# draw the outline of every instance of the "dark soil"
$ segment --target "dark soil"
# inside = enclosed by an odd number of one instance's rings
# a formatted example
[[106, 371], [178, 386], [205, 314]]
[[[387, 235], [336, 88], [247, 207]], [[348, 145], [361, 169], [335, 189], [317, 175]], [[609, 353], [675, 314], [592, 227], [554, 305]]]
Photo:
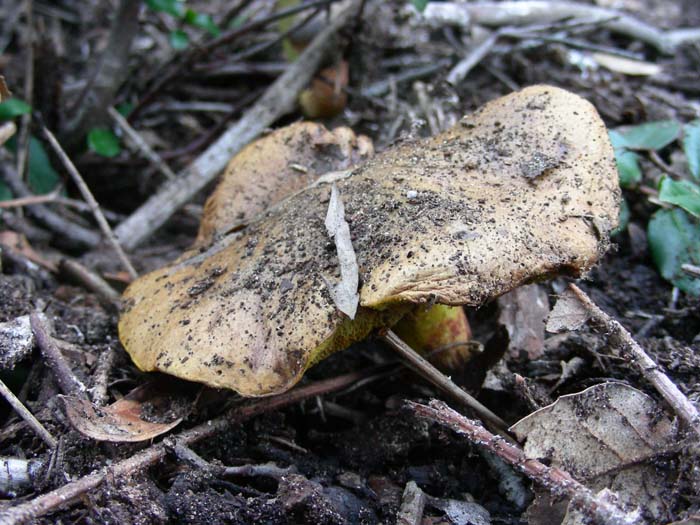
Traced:
[[[70, 505], [38, 518], [35, 523], [370, 524], [395, 522], [406, 483], [413, 480], [428, 496], [422, 524], [470, 523], [445, 512], [445, 500], [474, 501], [489, 511], [492, 523], [523, 524], [534, 492], [527, 478], [515, 478], [525, 487], [524, 500], [503, 487], [503, 475], [482, 451], [466, 439], [417, 417], [404, 408], [403, 399], [425, 401], [439, 394], [419, 377], [401, 367], [344, 392], [324, 396], [250, 419], [191, 447], [201, 460], [185, 459], [176, 447], [157, 465], [125, 478], [111, 478]], [[595, 104], [609, 128], [663, 118], [686, 121], [698, 117], [700, 46], [691, 43], [669, 57], [633, 40], [600, 30], [577, 36], [589, 43], [634, 52], [665, 67], [659, 79], [621, 75], [602, 69], [583, 72], [565, 57], [572, 48], [555, 42], [524, 49], [507, 39], [455, 89], [444, 82], [449, 65], [422, 79], [435, 115], [447, 123], [514, 88], [546, 82], [580, 94]], [[650, 214], [657, 208], [642, 190], [625, 190], [631, 213], [630, 225], [613, 239], [614, 247], [580, 285], [600, 307], [621, 322], [696, 406], [700, 406], [700, 299], [679, 293], [659, 275], [648, 252], [645, 233]], [[606, 381], [623, 381], [659, 400], [658, 395], [629, 362], [613, 356], [605, 336], [588, 328], [547, 341], [545, 354], [535, 359], [514, 358], [508, 351], [508, 339], [498, 322], [499, 306], [495, 301], [468, 312], [475, 338], [486, 346], [484, 355], [450, 375], [510, 424], [563, 396]], [[414, 85], [402, 81], [392, 94], [364, 97], [361, 89], [417, 66], [461, 56], [454, 46], [464, 37], [458, 29], [411, 29], [402, 13], [403, 2], [384, 2], [379, 12], [353, 34], [345, 53], [350, 65], [349, 104], [345, 112], [324, 121], [328, 126], [347, 125], [371, 137], [380, 151], [401, 138], [432, 135]], [[0, 322], [43, 310], [76, 377], [93, 387], [105, 353], [114, 352], [114, 361], [108, 369], [107, 404], [153, 379], [133, 366], [117, 337], [118, 312], [113, 305], [1, 241]], [[0, 511], [131, 456], [152, 443], [116, 444], [95, 441], [79, 434], [65, 416], [54, 372], [37, 349], [10, 370], [0, 370], [0, 377], [60, 442], [54, 453], [0, 400], [0, 456], [43, 460], [45, 466], [30, 488], [16, 497], [2, 496]], [[106, 2], [89, 2], [84, 14], [81, 2], [66, 0], [36, 7], [34, 26], [62, 41], [66, 48], [47, 51], [48, 35], [35, 48], [35, 104], [51, 127], [68, 117], [72, 91], [61, 96], [61, 87], [84, 78], [87, 58], [79, 53], [81, 42], [89, 42], [89, 60], [95, 60], [95, 46], [108, 32], [111, 9]], [[174, 84], [162, 89], [133, 125], [150, 134], [173, 169], [184, 167], [207, 145], [207, 131], [234, 122], [239, 113], [157, 112], [151, 104], [194, 101], [231, 103], [253, 89], [263, 89], [270, 81], [265, 73], [248, 73], [219, 79], [185, 70]], [[124, 215], [136, 209], [164, 180], [137, 152], [125, 151], [111, 160], [78, 150], [71, 152], [101, 206]], [[154, 269], [179, 256], [194, 238], [206, 191], [130, 257], [140, 273]], [[308, 372], [301, 384], [395, 361], [395, 355], [372, 339], [331, 356]], [[630, 0], [617, 3], [659, 27], [700, 27], [700, 4], [692, 0]], [[680, 449], [664, 457], [677, 475], [669, 486], [669, 522], [700, 512], [696, 469]], [[172, 378], [163, 379], [190, 399], [191, 410], [171, 435], [218, 416], [240, 399], [232, 392], [205, 388]], [[60, 239], [27, 235], [43, 263], [68, 255], [110, 278], [114, 287], [124, 288], [120, 264], [107, 246], [90, 253], [62, 252]], [[0, 22], [0, 40], [9, 35], [7, 54], [0, 58], [0, 71], [19, 97], [23, 95], [26, 21], [22, 17], [16, 30]], [[164, 55], [134, 49], [129, 63], [132, 75], [118, 93], [118, 101], [139, 101]], [[221, 467], [270, 464], [289, 469], [282, 475], [224, 475]], [[165, 39], [172, 20], [147, 10], [139, 35], [145, 39], [154, 32]], [[201, 64], [213, 65], [229, 51], [244, 49], [271, 35], [258, 30], [211, 56], [201, 57]], [[541, 285], [553, 303], [569, 281], [562, 278]], [[230, 10], [229, 2], [187, 3], [205, 10]], [[562, 379], [562, 365], [577, 357], [583, 361], [574, 373]], [[277, 45], [255, 58], [272, 63], [282, 59]], [[645, 162], [645, 186], [653, 187], [659, 170]], [[158, 422], [161, 415], [152, 406], [143, 418]], [[71, 217], [97, 230], [88, 215]], [[14, 230], [3, 214], [0, 230]], [[302, 118], [296, 112], [278, 124]], [[68, 194], [79, 199], [79, 193], [68, 184]], [[671, 147], [661, 157], [672, 163]], [[15, 162], [8, 154], [0, 162]]]

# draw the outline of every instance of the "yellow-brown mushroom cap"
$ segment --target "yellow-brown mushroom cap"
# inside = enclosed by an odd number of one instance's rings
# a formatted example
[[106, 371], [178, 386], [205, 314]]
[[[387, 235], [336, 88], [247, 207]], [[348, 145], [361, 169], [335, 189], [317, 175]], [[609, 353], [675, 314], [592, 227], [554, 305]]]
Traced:
[[241, 229], [218, 240], [206, 250], [192, 250], [172, 264], [138, 279], [124, 292], [125, 308], [119, 324], [120, 338], [137, 365], [144, 370], [157, 370], [252, 396], [280, 393], [295, 384], [307, 368], [329, 353], [364, 337], [377, 327], [394, 323], [414, 303], [433, 301], [440, 303], [478, 305], [526, 282], [560, 272], [577, 274], [588, 269], [607, 248], [609, 232], [617, 225], [619, 190], [613, 154], [605, 127], [593, 107], [582, 98], [557, 88], [538, 85], [493, 101], [445, 133], [424, 141], [408, 141], [379, 155], [336, 183], [343, 201], [360, 269], [360, 308], [353, 322], [336, 310], [326, 285], [338, 279], [338, 263], [333, 243], [323, 226], [331, 187], [320, 183], [278, 204]]

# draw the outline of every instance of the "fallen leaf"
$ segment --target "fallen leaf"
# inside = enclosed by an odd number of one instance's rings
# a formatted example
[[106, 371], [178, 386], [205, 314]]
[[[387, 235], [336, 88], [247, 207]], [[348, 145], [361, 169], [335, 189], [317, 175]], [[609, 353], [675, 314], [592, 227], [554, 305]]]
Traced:
[[574, 292], [567, 288], [558, 299], [547, 320], [546, 326], [546, 330], [551, 333], [558, 333], [566, 331], [576, 331], [586, 323], [590, 317], [588, 310], [582, 304]]
[[[61, 396], [68, 419], [73, 427], [83, 435], [98, 441], [119, 442], [138, 442], [150, 440], [176, 427], [190, 410], [192, 402], [184, 398], [181, 392], [164, 386], [163, 382], [145, 384], [135, 389], [123, 398], [106, 407], [98, 407], [88, 400], [71, 396]], [[166, 423], [154, 422], [144, 419], [145, 412], [152, 412], [149, 417], [160, 419], [164, 417], [170, 420]]]
[[378, 327], [391, 326], [418, 303], [477, 306], [522, 284], [556, 273], [578, 274], [590, 268], [607, 249], [609, 232], [617, 225], [619, 192], [612, 148], [605, 127], [593, 107], [582, 98], [557, 88], [538, 85], [491, 102], [446, 132], [425, 141], [405, 142], [334, 179], [342, 196], [360, 272], [360, 306], [353, 322], [338, 311], [321, 276], [333, 268], [324, 221], [330, 188], [321, 180], [226, 234], [226, 230], [209, 245], [197, 245], [174, 263], [138, 279], [127, 288], [119, 327], [120, 339], [139, 369], [162, 371], [191, 380], [235, 390], [250, 397], [286, 391], [300, 379], [305, 370], [329, 354], [362, 339]]
[[526, 354], [528, 359], [535, 359], [543, 355], [544, 351], [545, 321], [549, 313], [549, 301], [546, 291], [540, 286], [536, 284], [522, 286], [500, 297], [498, 303], [500, 308], [499, 323], [503, 325], [508, 332], [509, 338], [508, 352], [512, 358], [519, 358], [522, 351]]
[[345, 218], [345, 210], [335, 182], [331, 188], [331, 195], [325, 222], [326, 229], [329, 236], [334, 239], [339, 263], [341, 278], [340, 282], [334, 285], [329, 283], [331, 296], [338, 309], [354, 320], [359, 302], [358, 288], [359, 276], [356, 256], [350, 236], [349, 226]]
[[16, 252], [45, 269], [55, 273], [57, 272], [57, 264], [36, 252], [24, 235], [8, 230], [5, 231], [0, 231], [0, 244], [11, 250]]
[[[549, 460], [552, 466], [564, 469], [595, 492], [609, 489], [618, 495], [622, 504], [631, 507], [640, 506], [654, 523], [661, 523], [670, 516], [668, 492], [673, 490], [673, 473], [656, 467], [655, 460], [658, 455], [672, 448], [677, 441], [676, 427], [656, 402], [644, 393], [622, 383], [602, 383], [578, 393], [560, 397], [556, 402], [533, 413], [516, 423], [511, 429], [519, 440], [527, 440], [524, 449], [528, 457]], [[570, 508], [563, 523], [577, 523]]]

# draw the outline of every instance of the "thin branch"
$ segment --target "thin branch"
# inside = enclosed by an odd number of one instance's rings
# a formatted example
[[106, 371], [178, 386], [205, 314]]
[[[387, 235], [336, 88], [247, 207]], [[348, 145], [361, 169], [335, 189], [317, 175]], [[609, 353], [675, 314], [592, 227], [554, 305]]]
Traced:
[[72, 259], [65, 258], [60, 261], [59, 266], [60, 270], [74, 280], [80, 283], [83, 287], [99, 296], [104, 300], [115, 305], [120, 301], [120, 294], [113, 288], [98, 274], [87, 268], [77, 261]]
[[[0, 523], [7, 525], [17, 525], [27, 523], [37, 518], [60, 509], [78, 500], [84, 495], [100, 486], [104, 480], [135, 474], [161, 461], [167, 454], [168, 448], [162, 441], [130, 457], [115, 463], [43, 495], [0, 512]], [[366, 376], [367, 372], [361, 371], [340, 376], [293, 389], [281, 395], [257, 400], [245, 405], [233, 407], [222, 416], [208, 421], [174, 436], [175, 441], [185, 446], [190, 446], [199, 441], [211, 438], [228, 429], [232, 425], [249, 419], [258, 415], [285, 407], [316, 396], [340, 391]]]
[[51, 434], [34, 416], [22, 403], [6, 385], [1, 379], [0, 382], [0, 394], [15, 411], [44, 442], [53, 450], [57, 445], [57, 441]]
[[473, 24], [494, 27], [501, 27], [513, 25], [526, 25], [536, 23], [549, 23], [574, 18], [605, 21], [602, 25], [605, 29], [639, 40], [655, 48], [662, 53], [673, 54], [678, 47], [687, 42], [700, 40], [700, 28], [689, 28], [664, 31], [619, 11], [576, 2], [540, 0], [462, 3], [452, 2], [430, 2], [423, 13], [426, 20], [435, 24], [447, 24], [460, 25], [468, 27]]
[[630, 333], [618, 322], [600, 309], [582, 289], [571, 283], [569, 287], [585, 309], [594, 323], [600, 325], [609, 339], [610, 343], [618, 349], [623, 357], [627, 358], [638, 370], [657, 390], [682, 419], [700, 436], [700, 416], [695, 407], [653, 360], [632, 337]]
[[[23, 94], [24, 99], [29, 105], [33, 105], [34, 81], [34, 27], [33, 4], [33, 0], [26, 0], [26, 25], [27, 29], [23, 33], [26, 40], [25, 45], [26, 52], [25, 63], [24, 93]], [[29, 143], [31, 119], [31, 113], [27, 113], [21, 116], [19, 132], [17, 138], [17, 171], [22, 179], [26, 178], [29, 154]]]
[[309, 9], [313, 9], [327, 5], [336, 0], [317, 0], [301, 4], [279, 11], [260, 19], [252, 21], [240, 27], [232, 29], [209, 41], [193, 49], [182, 57], [179, 61], [171, 66], [169, 71], [160, 72], [153, 86], [143, 95], [129, 115], [129, 120], [133, 121], [163, 88], [171, 84], [181, 72], [219, 47], [229, 44], [244, 35], [281, 19]]
[[168, 182], [116, 229], [116, 234], [127, 250], [133, 249], [166, 222], [171, 215], [216, 177], [233, 155], [258, 136], [281, 116], [294, 109], [299, 92], [306, 87], [327, 54], [338, 49], [339, 42], [338, 31], [351, 20], [359, 5], [359, 0], [353, 0], [347, 8], [328, 24], [292, 65], [267, 89], [265, 93], [246, 113], [243, 117], [204, 152], [173, 182]]
[[39, 314], [35, 313], [30, 314], [30, 322], [35, 338], [37, 344], [42, 354], [48, 363], [48, 367], [54, 375], [57, 381], [59, 387], [64, 394], [85, 398], [86, 389], [82, 382], [76, 377], [59, 348], [53, 340], [50, 334], [46, 323]]
[[626, 513], [609, 500], [596, 495], [589, 489], [574, 479], [566, 472], [558, 468], [546, 466], [536, 459], [529, 459], [520, 447], [492, 434], [477, 421], [470, 420], [439, 401], [433, 399], [428, 406], [408, 401], [408, 408], [417, 415], [445, 426], [466, 437], [472, 443], [485, 449], [503, 460], [546, 489], [559, 496], [564, 495], [571, 499], [571, 503], [595, 523], [614, 525], [632, 525], [640, 523], [638, 512]]
[[41, 126], [43, 134], [58, 156], [89, 206], [96, 220], [102, 231], [117, 254], [124, 267], [133, 279], [137, 279], [138, 275], [122, 248], [93, 195], [82, 177], [75, 166], [56, 139], [46, 126]]
[[387, 330], [380, 338], [398, 353], [411, 369], [454, 399], [473, 410], [479, 417], [493, 425], [501, 433], [507, 436], [506, 430], [508, 426], [502, 419], [462, 389], [409, 346], [397, 335], [392, 330]]
[[94, 66], [89, 75], [89, 81], [77, 100], [76, 113], [61, 135], [62, 141], [70, 150], [82, 141], [90, 128], [105, 121], [107, 117], [105, 109], [112, 105], [115, 96], [128, 75], [128, 61], [132, 40], [138, 30], [139, 24], [138, 15], [141, 5], [141, 0], [121, 0], [115, 14], [110, 30], [108, 42], [101, 56], [94, 62]]
[[141, 136], [129, 123], [121, 114], [112, 107], [109, 107], [107, 111], [111, 117], [138, 149], [154, 166], [158, 170], [168, 179], [175, 179], [176, 175], [157, 153], [150, 147]]
[[[94, 248], [101, 242], [101, 236], [93, 231], [71, 222], [42, 205], [34, 205], [28, 207], [29, 213], [39, 222], [51, 230], [59, 234], [62, 240], [78, 246], [82, 248]], [[29, 197], [33, 195], [14, 169], [9, 162], [0, 162], [0, 174], [11, 190], [16, 196], [24, 198]]]

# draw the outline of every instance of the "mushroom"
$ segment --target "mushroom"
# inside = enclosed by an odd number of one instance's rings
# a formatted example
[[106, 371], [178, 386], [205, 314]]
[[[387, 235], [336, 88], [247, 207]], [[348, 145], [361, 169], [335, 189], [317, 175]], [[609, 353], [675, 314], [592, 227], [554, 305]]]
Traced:
[[[550, 86], [534, 86], [490, 102], [450, 130], [426, 140], [404, 142], [347, 171], [324, 176], [305, 189], [254, 216], [221, 229], [221, 220], [178, 260], [133, 282], [124, 293], [124, 308], [119, 324], [120, 339], [138, 367], [234, 390], [247, 397], [281, 393], [294, 385], [308, 368], [331, 353], [364, 338], [377, 328], [392, 326], [419, 303], [477, 306], [524, 283], [561, 273], [579, 275], [589, 269], [607, 249], [609, 233], [617, 224], [619, 190], [613, 153], [605, 127], [592, 105], [578, 96]], [[324, 225], [331, 186], [333, 181], [342, 196], [360, 271], [359, 307], [353, 320], [339, 312], [332, 300], [327, 282], [338, 278], [338, 259]]]

